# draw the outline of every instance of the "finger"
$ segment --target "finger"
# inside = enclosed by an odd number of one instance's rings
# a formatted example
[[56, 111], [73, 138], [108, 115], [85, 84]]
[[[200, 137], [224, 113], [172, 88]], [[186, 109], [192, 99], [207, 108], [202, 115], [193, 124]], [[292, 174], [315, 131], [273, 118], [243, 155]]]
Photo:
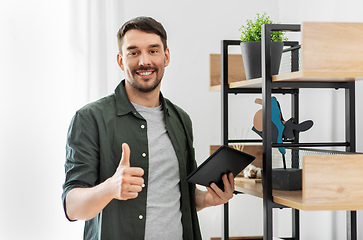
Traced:
[[234, 176], [232, 172], [229, 174], [229, 181], [231, 184], [233, 192], [235, 187], [234, 180]]
[[126, 192], [124, 193], [123, 193], [121, 198], [119, 199], [124, 200], [133, 199], [138, 197], [138, 193], [136, 192]]
[[122, 146], [122, 156], [120, 161], [119, 166], [128, 167], [130, 167], [130, 149], [128, 144], [127, 143], [123, 143]]
[[144, 185], [144, 179], [141, 177], [130, 176], [128, 177], [124, 177], [122, 183], [134, 185], [139, 185], [140, 187], [143, 183]]
[[214, 183], [213, 182], [210, 186], [211, 190], [213, 190], [218, 198], [222, 199], [223, 193], [223, 191]]
[[213, 183], [209, 186], [211, 187], [207, 187], [207, 191], [212, 195], [213, 199], [218, 200], [216, 201], [220, 201], [222, 200], [219, 195], [215, 192], [213, 188], [215, 187], [219, 188]]
[[122, 187], [122, 194], [137, 193], [142, 191], [142, 189], [141, 185], [124, 184], [123, 184]]
[[227, 174], [225, 174], [223, 179], [224, 185], [225, 192], [224, 190], [223, 194], [222, 198], [228, 201], [233, 197], [234, 187], [234, 178], [233, 173], [229, 173], [227, 178]]
[[227, 174], [223, 175], [222, 179], [224, 184], [224, 192], [229, 193], [234, 191], [234, 181], [233, 174], [231, 173], [229, 173], [227, 178]]
[[138, 167], [130, 167], [128, 168], [124, 168], [123, 170], [123, 174], [127, 176], [129, 176], [140, 177], [144, 175], [144, 170], [142, 168]]

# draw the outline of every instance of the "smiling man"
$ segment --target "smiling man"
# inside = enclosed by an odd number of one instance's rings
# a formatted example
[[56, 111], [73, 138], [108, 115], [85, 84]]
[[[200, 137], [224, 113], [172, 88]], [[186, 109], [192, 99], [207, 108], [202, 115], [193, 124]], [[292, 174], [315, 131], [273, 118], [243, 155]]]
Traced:
[[[124, 35], [119, 46], [120, 52], [117, 56], [117, 60], [120, 67], [125, 73], [126, 82], [125, 89], [130, 101], [144, 106], [155, 107], [159, 105], [159, 96], [161, 84], [160, 84], [163, 76], [165, 67], [169, 65], [170, 56], [169, 49], [164, 47], [164, 46], [159, 35], [152, 33], [144, 32], [140, 30], [133, 29], [127, 31]], [[144, 100], [147, 102], [138, 102]]]
[[224, 192], [213, 183], [206, 191], [198, 190], [195, 185], [184, 181], [185, 177], [196, 168], [196, 164], [193, 143], [192, 122], [188, 115], [180, 108], [164, 97], [159, 90], [165, 69], [170, 61], [170, 53], [167, 44], [167, 35], [162, 25], [150, 17], [139, 17], [126, 22], [117, 33], [119, 49], [117, 61], [126, 78], [118, 85], [113, 94], [89, 104], [77, 111], [71, 122], [68, 132], [66, 150], [66, 178], [63, 188], [63, 204], [67, 218], [72, 221], [85, 219], [84, 239], [90, 240], [97, 239], [107, 240], [120, 239], [158, 239], [176, 240], [187, 239], [201, 239], [197, 211], [206, 207], [224, 204], [233, 197], [234, 183], [232, 174], [223, 176]]

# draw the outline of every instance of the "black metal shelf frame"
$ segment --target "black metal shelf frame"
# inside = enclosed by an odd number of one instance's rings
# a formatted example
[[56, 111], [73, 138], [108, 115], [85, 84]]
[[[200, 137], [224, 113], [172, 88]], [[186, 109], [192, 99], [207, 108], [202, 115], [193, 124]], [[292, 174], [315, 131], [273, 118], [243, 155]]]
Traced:
[[[262, 26], [262, 42], [261, 46], [262, 62], [262, 89], [241, 88], [231, 89], [228, 83], [228, 46], [240, 46], [240, 40], [223, 40], [221, 47], [221, 104], [222, 118], [221, 122], [222, 126], [222, 144], [227, 146], [229, 144], [240, 140], [228, 140], [228, 94], [262, 94], [263, 124], [263, 129], [271, 129], [271, 93], [291, 94], [291, 111], [296, 121], [299, 122], [299, 88], [330, 88], [337, 89], [341, 88], [345, 89], [345, 125], [346, 141], [334, 143], [299, 143], [298, 135], [292, 143], [288, 143], [280, 144], [272, 143], [271, 131], [263, 131], [262, 146], [263, 144], [263, 201], [264, 225], [263, 240], [272, 240], [273, 236], [272, 227], [273, 222], [272, 209], [284, 207], [273, 202], [272, 193], [272, 147], [278, 147], [282, 145], [286, 147], [304, 147], [345, 146], [347, 152], [356, 152], [355, 131], [355, 82], [292, 82], [272, 82], [270, 66], [270, 51], [271, 31], [291, 31], [296, 32], [300, 31], [300, 25], [290, 24], [266, 24]], [[347, 211], [347, 240], [357, 240], [357, 218], [356, 211]], [[292, 47], [284, 51], [291, 51], [291, 71], [298, 71], [299, 47], [298, 42], [285, 42], [284, 45]], [[300, 240], [300, 217], [299, 210], [293, 208], [292, 215], [292, 239]], [[222, 224], [222, 239], [226, 240], [229, 239], [229, 224], [228, 203], [223, 205]], [[298, 167], [298, 162], [292, 160], [292, 167]], [[243, 142], [262, 142], [257, 140], [243, 140]], [[295, 149], [292, 151], [299, 151]]]

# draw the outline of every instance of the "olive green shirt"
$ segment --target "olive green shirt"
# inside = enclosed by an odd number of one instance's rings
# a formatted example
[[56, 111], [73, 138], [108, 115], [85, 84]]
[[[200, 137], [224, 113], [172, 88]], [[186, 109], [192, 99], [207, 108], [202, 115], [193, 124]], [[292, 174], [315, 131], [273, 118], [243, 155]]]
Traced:
[[[148, 155], [147, 122], [135, 109], [127, 97], [124, 86], [126, 82], [122, 81], [115, 90], [115, 93], [90, 104], [77, 111], [70, 124], [67, 137], [65, 170], [66, 176], [62, 198], [65, 211], [65, 199], [68, 192], [72, 189], [78, 187], [92, 187], [104, 181], [114, 174], [121, 158], [122, 152], [121, 143], [128, 143], [131, 150], [130, 163], [131, 167], [140, 167], [144, 169], [144, 176], [145, 186], [137, 198], [124, 201], [114, 199], [94, 218], [85, 222], [84, 233], [84, 239], [91, 240], [117, 240], [121, 239], [132, 240], [144, 240], [145, 229], [148, 171], [149, 162]], [[185, 181], [186, 176], [194, 170], [196, 166], [193, 144], [192, 123], [189, 116], [183, 110], [172, 103], [161, 95], [160, 100], [163, 106], [166, 127], [178, 159], [180, 172], [180, 184], [181, 196], [180, 209], [182, 213], [183, 240], [199, 240], [201, 237], [195, 203], [195, 185]]]

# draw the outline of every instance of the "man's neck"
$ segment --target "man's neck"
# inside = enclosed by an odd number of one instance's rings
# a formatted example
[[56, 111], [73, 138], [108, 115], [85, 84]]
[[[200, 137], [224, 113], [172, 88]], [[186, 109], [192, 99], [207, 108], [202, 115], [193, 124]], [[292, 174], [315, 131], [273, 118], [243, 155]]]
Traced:
[[141, 92], [133, 87], [126, 83], [125, 86], [126, 93], [130, 101], [139, 105], [146, 107], [158, 107], [160, 104], [160, 87], [158, 87], [152, 91], [150, 92], [144, 93], [146, 92]]

